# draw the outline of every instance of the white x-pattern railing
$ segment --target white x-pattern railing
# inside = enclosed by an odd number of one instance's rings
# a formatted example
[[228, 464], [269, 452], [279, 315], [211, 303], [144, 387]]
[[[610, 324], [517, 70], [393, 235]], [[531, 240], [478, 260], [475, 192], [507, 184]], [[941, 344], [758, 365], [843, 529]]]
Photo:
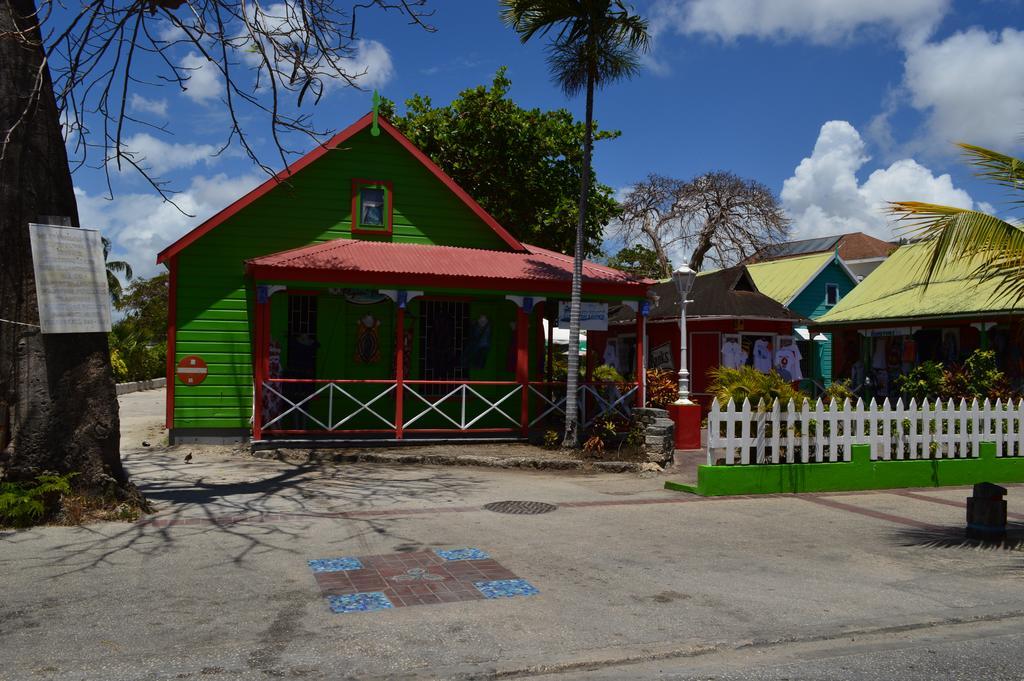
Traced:
[[[394, 392], [397, 386], [395, 382], [377, 383], [358, 383], [358, 385], [374, 385], [380, 389], [374, 394], [365, 398], [354, 395], [339, 382], [325, 382], [309, 394], [295, 401], [287, 396], [288, 390], [278, 388], [289, 383], [283, 382], [267, 381], [263, 383], [264, 390], [281, 400], [286, 408], [261, 425], [263, 429], [274, 429], [276, 424], [285, 424], [282, 420], [290, 414], [305, 416], [325, 431], [336, 431], [358, 415], [364, 413], [370, 414], [390, 429], [396, 428], [394, 422], [377, 411], [373, 405]], [[315, 398], [325, 394], [327, 399], [327, 424], [306, 408]], [[335, 393], [339, 394], [356, 406], [354, 410], [345, 410], [339, 419], [335, 421]], [[298, 382], [292, 384], [315, 386], [314, 382]], [[286, 429], [279, 425], [275, 429], [281, 430]], [[343, 401], [342, 406], [352, 407]]]
[[[366, 414], [389, 430], [397, 430], [396, 422], [400, 420], [400, 429], [423, 428], [425, 419], [434, 416], [451, 425], [453, 430], [470, 431], [489, 415], [509, 427], [522, 427], [519, 407], [524, 388], [522, 384], [506, 382], [461, 382], [413, 381], [403, 382], [401, 390], [405, 405], [403, 418], [395, 420], [394, 398], [398, 395], [398, 381], [387, 381], [270, 379], [262, 383], [264, 404], [273, 405], [264, 414], [262, 429], [270, 431], [311, 430], [309, 423], [328, 433], [339, 431], [359, 415]], [[581, 384], [577, 390], [579, 423], [587, 429], [603, 416], [613, 415], [628, 419], [638, 389], [635, 385], [625, 390], [614, 384]], [[565, 417], [565, 384], [539, 383], [526, 386], [535, 398], [534, 409], [539, 412], [527, 425], [533, 427], [555, 412]], [[438, 396], [422, 394], [438, 386], [447, 391]], [[289, 420], [300, 420], [302, 425], [289, 429]], [[497, 389], [497, 394], [491, 395], [485, 388]], [[312, 407], [314, 402], [320, 405], [315, 411]]]
[[[602, 384], [581, 384], [577, 390], [577, 399], [579, 420], [584, 429], [590, 427], [599, 418], [606, 415], [620, 416], [627, 419], [631, 416], [631, 408], [635, 400], [635, 395], [638, 389], [636, 385], [624, 392], [617, 388], [610, 390], [607, 386], [603, 386], [608, 394], [602, 394]], [[528, 387], [542, 402], [543, 411], [530, 422], [531, 427], [541, 422], [550, 414], [558, 411], [564, 418], [565, 412], [566, 396], [564, 392], [559, 396], [549, 396], [532, 384]], [[596, 407], [593, 411], [589, 409], [588, 394], [592, 397]], [[559, 384], [555, 388], [564, 387]]]
[[[414, 382], [404, 384], [405, 393], [418, 399], [426, 408], [404, 422], [402, 427], [407, 429], [424, 417], [433, 413], [439, 415], [459, 430], [468, 430], [490, 413], [498, 414], [515, 426], [519, 426], [519, 419], [499, 407], [511, 398], [520, 394], [522, 386], [517, 383], [503, 395], [492, 400], [487, 398], [471, 385], [464, 383], [454, 385], [450, 391], [436, 399], [426, 397], [416, 390], [418, 385]], [[487, 407], [475, 415], [467, 415], [467, 408], [472, 400], [471, 395]], [[459, 398], [458, 421], [443, 408], [453, 403], [453, 398]]]

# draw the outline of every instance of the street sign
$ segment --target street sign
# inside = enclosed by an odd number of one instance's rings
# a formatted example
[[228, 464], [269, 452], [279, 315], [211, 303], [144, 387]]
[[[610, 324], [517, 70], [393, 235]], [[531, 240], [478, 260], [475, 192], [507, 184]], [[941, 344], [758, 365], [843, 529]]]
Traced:
[[101, 235], [98, 231], [69, 227], [30, 223], [29, 229], [40, 324], [42, 333], [105, 333], [111, 331], [111, 302], [108, 290]]
[[208, 370], [207, 365], [203, 359], [197, 356], [186, 356], [179, 361], [177, 366], [176, 373], [180, 381], [186, 385], [197, 385], [203, 382], [208, 374]]
[[[580, 328], [586, 330], [606, 331], [608, 327], [608, 304], [596, 302], [581, 302]], [[562, 301], [559, 304], [559, 316], [557, 324], [559, 328], [568, 329], [570, 325], [570, 316], [571, 308], [570, 303]]]

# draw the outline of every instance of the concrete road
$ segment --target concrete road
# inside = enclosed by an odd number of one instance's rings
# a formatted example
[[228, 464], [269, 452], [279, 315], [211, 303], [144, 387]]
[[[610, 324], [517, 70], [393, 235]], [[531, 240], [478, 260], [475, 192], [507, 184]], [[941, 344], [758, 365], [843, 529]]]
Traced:
[[[356, 465], [316, 467], [255, 459], [233, 449], [159, 446], [162, 391], [122, 396], [125, 460], [139, 486], [159, 507], [146, 522], [0, 532], [0, 679], [317, 679], [646, 678], [657, 679], [1024, 678], [1020, 654], [1024, 621], [1024, 556], [1019, 549], [1019, 528], [1005, 546], [976, 546], [961, 539], [965, 488], [707, 500], [662, 489], [663, 478], [474, 469]], [[402, 607], [374, 612], [333, 614], [318, 589], [307, 560], [476, 546], [540, 591], [534, 596]], [[510, 499], [549, 502], [559, 508], [543, 515], [504, 515], [481, 509], [484, 503]], [[1024, 487], [1011, 486], [1010, 510], [1024, 520]]]

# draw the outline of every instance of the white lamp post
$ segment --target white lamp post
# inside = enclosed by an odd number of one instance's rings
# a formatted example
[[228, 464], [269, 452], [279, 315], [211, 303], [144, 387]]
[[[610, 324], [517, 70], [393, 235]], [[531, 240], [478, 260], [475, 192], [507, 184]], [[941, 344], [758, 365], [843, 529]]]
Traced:
[[686, 307], [692, 286], [696, 277], [696, 273], [688, 265], [684, 264], [673, 272], [672, 276], [680, 296], [680, 362], [678, 396], [675, 405], [690, 405], [694, 404], [689, 398], [689, 378], [687, 354]]

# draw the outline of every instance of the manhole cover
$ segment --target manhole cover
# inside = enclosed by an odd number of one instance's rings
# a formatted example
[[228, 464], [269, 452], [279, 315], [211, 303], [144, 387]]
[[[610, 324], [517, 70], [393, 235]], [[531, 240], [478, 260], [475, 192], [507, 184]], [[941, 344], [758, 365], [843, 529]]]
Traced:
[[509, 514], [532, 515], [548, 513], [557, 509], [556, 505], [541, 502], [531, 501], [503, 501], [486, 504], [483, 508], [493, 512]]

